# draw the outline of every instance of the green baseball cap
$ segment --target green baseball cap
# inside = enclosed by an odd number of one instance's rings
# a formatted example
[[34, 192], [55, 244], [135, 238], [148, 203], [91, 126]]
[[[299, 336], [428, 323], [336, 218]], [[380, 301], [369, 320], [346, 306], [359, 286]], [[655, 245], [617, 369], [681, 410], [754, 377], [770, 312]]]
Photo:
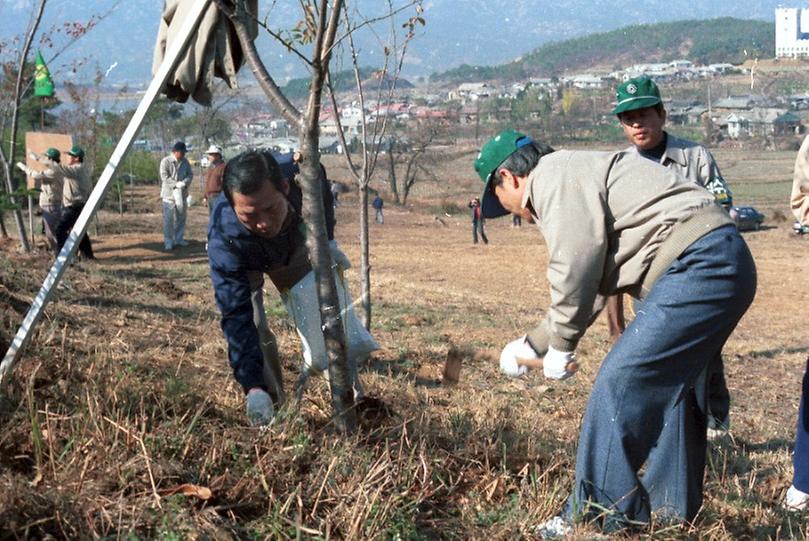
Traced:
[[46, 150], [44, 154], [46, 157], [52, 160], [59, 160], [60, 156], [60, 152], [58, 149], [51, 147]]
[[80, 147], [76, 145], [74, 145], [68, 152], [69, 155], [80, 158], [80, 159], [84, 159], [85, 154], [83, 149]]
[[643, 76], [626, 81], [617, 88], [616, 95], [617, 103], [612, 113], [617, 115], [624, 112], [634, 110], [650, 107], [660, 104], [662, 100], [659, 89], [655, 82], [647, 76]]
[[495, 218], [510, 214], [501, 204], [499, 200], [490, 188], [490, 183], [492, 175], [505, 160], [518, 149], [533, 142], [530, 137], [515, 130], [504, 130], [483, 145], [474, 163], [474, 167], [484, 185], [484, 191], [480, 198], [481, 204], [481, 213], [484, 218]]

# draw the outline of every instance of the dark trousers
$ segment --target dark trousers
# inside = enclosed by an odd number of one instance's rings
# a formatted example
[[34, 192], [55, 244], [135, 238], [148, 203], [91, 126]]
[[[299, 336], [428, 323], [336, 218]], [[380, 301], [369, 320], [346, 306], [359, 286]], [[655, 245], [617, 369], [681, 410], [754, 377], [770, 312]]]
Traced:
[[634, 319], [602, 363], [591, 393], [582, 425], [577, 455], [575, 485], [566, 512], [574, 520], [602, 517], [607, 530], [623, 527], [630, 521], [648, 522], [653, 514], [671, 519], [692, 520], [701, 505], [707, 445], [706, 439], [708, 367], [721, 351], [726, 341], [753, 300], [756, 288], [755, 264], [745, 242], [733, 226], [725, 226], [707, 234], [687, 248], [656, 282]]
[[[56, 234], [59, 252], [66, 242], [71, 231], [84, 207], [84, 203], [77, 203], [63, 209], [61, 218], [56, 230]], [[82, 238], [79, 244], [79, 249], [84, 257], [88, 259], [95, 259], [89, 235], [85, 234]]]
[[802, 393], [798, 417], [796, 441], [793, 458], [794, 470], [793, 485], [799, 490], [805, 493], [809, 493], [809, 359], [807, 359], [807, 366], [803, 377], [802, 386]]
[[473, 226], [473, 243], [478, 244], [478, 233], [481, 239], [484, 243], [484, 244], [488, 244], [488, 240], [485, 233], [484, 226], [484, 219], [478, 220], [473, 220], [472, 224]]

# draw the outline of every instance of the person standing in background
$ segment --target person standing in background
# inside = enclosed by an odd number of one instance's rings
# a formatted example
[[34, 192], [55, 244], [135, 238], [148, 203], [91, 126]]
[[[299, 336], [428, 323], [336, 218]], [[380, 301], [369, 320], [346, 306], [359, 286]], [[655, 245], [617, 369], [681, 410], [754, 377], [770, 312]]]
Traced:
[[[85, 162], [85, 152], [81, 147], [74, 145], [67, 153], [67, 164], [55, 161], [47, 155], [41, 157], [32, 153], [32, 157], [45, 165], [54, 176], [59, 176], [63, 179], [62, 194], [62, 210], [61, 217], [55, 231], [57, 242], [57, 250], [61, 251], [81, 213], [89, 197], [93, 187], [90, 168]], [[95, 259], [89, 235], [85, 233], [79, 243], [79, 251], [86, 260], [91, 260]]]
[[471, 210], [471, 214], [473, 234], [473, 243], [478, 244], [478, 235], [479, 233], [484, 244], [488, 244], [488, 240], [484, 228], [484, 219], [481, 213], [480, 199], [476, 197], [471, 200], [468, 204], [468, 206]]
[[[39, 205], [42, 213], [43, 231], [51, 251], [58, 254], [58, 241], [56, 233], [61, 217], [63, 190], [63, 176], [49, 168], [44, 171], [37, 171], [27, 167], [23, 162], [19, 162], [15, 165], [36, 182], [36, 187], [40, 190]], [[44, 153], [45, 158], [57, 164], [61, 162], [61, 155], [58, 149], [50, 148]]]
[[212, 211], [214, 203], [216, 199], [222, 191], [223, 187], [223, 176], [225, 168], [225, 164], [223, 157], [222, 149], [216, 145], [211, 145], [206, 153], [209, 159], [204, 191], [203, 203], [207, 205], [209, 216]]
[[190, 164], [186, 158], [187, 147], [183, 141], [177, 141], [172, 148], [172, 154], [162, 159], [159, 170], [161, 182], [161, 193], [163, 217], [164, 250], [169, 251], [173, 250], [175, 246], [187, 246], [184, 236], [187, 213], [187, 199], [189, 187], [194, 176]]
[[[715, 201], [727, 211], [732, 209], [732, 193], [722, 175], [714, 158], [708, 149], [694, 142], [676, 137], [664, 130], [667, 114], [657, 84], [647, 76], [627, 80], [616, 89], [616, 105], [612, 112], [616, 115], [631, 146], [626, 149], [626, 153], [634, 153], [674, 171], [694, 183], [705, 188], [714, 195]], [[708, 436], [713, 439], [727, 433], [730, 425], [730, 396], [724, 373], [724, 363], [720, 351], [708, 368], [709, 395], [708, 406]], [[605, 309], [610, 336], [615, 342], [626, 327], [623, 306], [623, 295], [618, 294], [609, 298]]]
[[375, 210], [375, 219], [377, 223], [382, 224], [384, 223], [383, 208], [384, 204], [383, 200], [377, 192], [377, 194], [372, 202], [372, 206]]

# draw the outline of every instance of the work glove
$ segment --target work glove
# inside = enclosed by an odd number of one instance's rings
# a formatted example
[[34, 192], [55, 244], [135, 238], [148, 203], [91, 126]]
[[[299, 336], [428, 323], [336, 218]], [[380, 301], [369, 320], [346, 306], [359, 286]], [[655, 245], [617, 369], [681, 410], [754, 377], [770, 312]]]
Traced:
[[27, 174], [27, 175], [30, 174], [30, 170], [24, 163], [20, 162], [16, 162], [16, 167], [18, 168]]
[[537, 354], [527, 341], [525, 335], [513, 341], [508, 343], [503, 349], [500, 356], [500, 368], [501, 372], [512, 378], [517, 378], [525, 375], [528, 371], [528, 367], [524, 365], [518, 365], [517, 359], [538, 359]]
[[186, 184], [187, 183], [183, 181], [179, 181], [181, 182], [177, 182], [174, 186], [176, 190], [177, 189], [181, 190], [185, 188]]
[[32, 152], [30, 152], [28, 156], [31, 159], [35, 161], [39, 161], [39, 157], [36, 153]]
[[274, 410], [271, 398], [267, 392], [260, 388], [256, 387], [249, 390], [246, 399], [246, 408], [247, 416], [251, 426], [258, 427], [269, 425], [274, 416]]
[[574, 375], [577, 369], [575, 362], [575, 355], [571, 352], [562, 352], [549, 346], [548, 350], [543, 359], [543, 372], [546, 378], [562, 380], [566, 379]]
[[331, 256], [333, 261], [337, 266], [343, 270], [351, 268], [351, 263], [349, 259], [340, 249], [337, 244], [336, 240], [329, 240], [329, 248]]

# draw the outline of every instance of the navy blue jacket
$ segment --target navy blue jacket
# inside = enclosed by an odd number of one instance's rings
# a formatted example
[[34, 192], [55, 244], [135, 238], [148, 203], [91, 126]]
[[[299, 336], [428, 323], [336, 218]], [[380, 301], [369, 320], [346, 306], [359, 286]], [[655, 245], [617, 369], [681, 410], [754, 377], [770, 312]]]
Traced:
[[[235, 377], [245, 390], [264, 386], [262, 372], [263, 358], [259, 343], [258, 332], [254, 324], [249, 282], [247, 273], [251, 271], [265, 272], [285, 266], [296, 249], [305, 244], [305, 229], [301, 216], [301, 192], [296, 183], [291, 182], [290, 192], [287, 197], [294, 211], [284, 229], [275, 238], [267, 239], [253, 233], [238, 220], [231, 205], [222, 192], [215, 200], [209, 223], [208, 238], [208, 254], [210, 270], [217, 305], [221, 314], [221, 326], [228, 345], [228, 357]], [[328, 236], [332, 240], [335, 223], [331, 191], [325, 176], [321, 179]]]

